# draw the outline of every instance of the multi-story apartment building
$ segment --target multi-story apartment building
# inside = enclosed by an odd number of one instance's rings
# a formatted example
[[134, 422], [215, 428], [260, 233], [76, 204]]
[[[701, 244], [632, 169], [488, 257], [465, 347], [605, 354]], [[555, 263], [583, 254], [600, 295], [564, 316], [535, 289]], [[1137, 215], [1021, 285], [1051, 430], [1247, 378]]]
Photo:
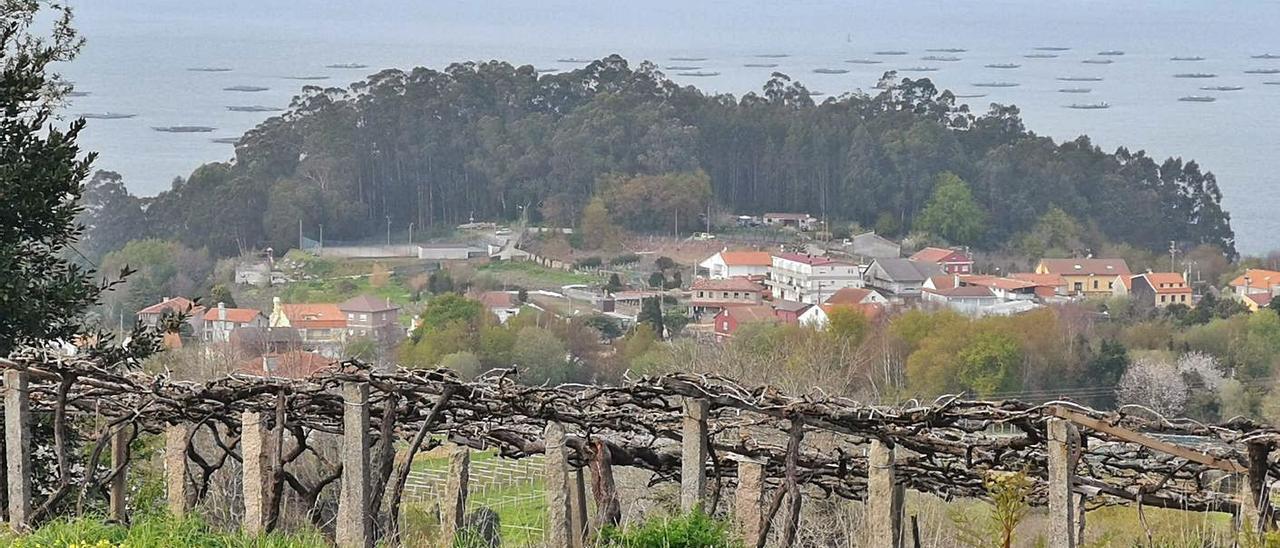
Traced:
[[810, 304], [819, 304], [827, 297], [840, 289], [851, 287], [856, 288], [864, 287], [860, 265], [825, 257], [788, 253], [773, 256], [769, 276], [765, 281], [774, 298]]

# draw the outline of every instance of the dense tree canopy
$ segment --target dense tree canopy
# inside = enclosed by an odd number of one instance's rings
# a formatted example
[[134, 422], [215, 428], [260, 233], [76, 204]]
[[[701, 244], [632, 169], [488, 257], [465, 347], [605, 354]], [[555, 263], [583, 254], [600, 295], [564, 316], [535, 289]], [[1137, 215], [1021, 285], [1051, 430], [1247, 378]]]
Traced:
[[313, 230], [322, 223], [328, 238], [348, 239], [382, 232], [388, 215], [396, 225], [448, 225], [474, 217], [515, 219], [527, 210], [534, 220], [568, 226], [590, 217], [586, 207], [598, 198], [618, 223], [633, 229], [660, 231], [697, 226], [695, 215], [712, 206], [737, 212], [800, 211], [903, 233], [914, 230], [943, 172], [965, 181], [976, 209], [989, 221], [976, 235], [966, 229], [954, 237], [980, 247], [994, 247], [1028, 234], [1049, 211], [1059, 210], [1091, 233], [1147, 249], [1161, 249], [1174, 239], [1188, 246], [1214, 244], [1234, 255], [1234, 238], [1215, 178], [1193, 161], [1155, 159], [1123, 148], [1107, 154], [1083, 137], [1060, 144], [1025, 130], [1016, 107], [995, 105], [980, 115], [926, 79], [912, 80], [887, 72], [876, 94], [850, 93], [816, 104], [804, 86], [776, 72], [759, 92], [737, 97], [678, 86], [648, 62], [635, 67], [614, 55], [572, 72], [539, 75], [533, 68], [500, 62], [458, 63], [443, 69], [385, 70], [345, 89], [307, 87], [285, 114], [269, 119], [242, 136], [234, 163], [206, 165], [155, 199], [147, 215], [186, 244], [226, 255], [244, 246], [293, 247], [299, 221]]

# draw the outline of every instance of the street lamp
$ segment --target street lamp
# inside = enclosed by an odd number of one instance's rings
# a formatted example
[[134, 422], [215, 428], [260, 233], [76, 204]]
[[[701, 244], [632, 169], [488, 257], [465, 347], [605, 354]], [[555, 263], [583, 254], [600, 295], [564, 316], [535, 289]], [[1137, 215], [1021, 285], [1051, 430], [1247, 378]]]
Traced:
[[413, 244], [413, 240], [412, 238], [413, 234], [414, 222], [410, 222], [408, 226], [408, 240], [409, 244]]

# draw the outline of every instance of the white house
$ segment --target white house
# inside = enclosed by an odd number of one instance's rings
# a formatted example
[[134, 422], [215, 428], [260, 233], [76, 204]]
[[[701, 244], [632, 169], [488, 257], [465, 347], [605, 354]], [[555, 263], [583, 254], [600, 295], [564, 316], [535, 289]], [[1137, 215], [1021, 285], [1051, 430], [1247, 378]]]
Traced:
[[946, 306], [957, 312], [972, 316], [981, 316], [985, 308], [989, 307], [1001, 302], [992, 290], [985, 286], [973, 285], [963, 285], [958, 276], [939, 275], [929, 278], [922, 286], [922, 302]]
[[812, 230], [817, 224], [819, 220], [806, 213], [765, 213], [763, 216], [763, 223], [767, 226], [777, 228], [789, 227], [804, 231]]
[[717, 280], [738, 277], [763, 277], [767, 275], [772, 264], [770, 255], [766, 252], [750, 251], [730, 251], [726, 249], [711, 256], [699, 263], [699, 268], [707, 270], [709, 279]]
[[769, 276], [766, 280], [774, 298], [811, 304], [818, 304], [840, 289], [864, 287], [861, 269], [858, 265], [825, 257], [788, 253], [773, 256]]
[[216, 307], [210, 309], [204, 313], [202, 337], [205, 341], [214, 342], [229, 342], [232, 332], [236, 329], [246, 327], [266, 327], [268, 323], [267, 317], [260, 311], [255, 309], [233, 308], [227, 308], [224, 303], [219, 302]]

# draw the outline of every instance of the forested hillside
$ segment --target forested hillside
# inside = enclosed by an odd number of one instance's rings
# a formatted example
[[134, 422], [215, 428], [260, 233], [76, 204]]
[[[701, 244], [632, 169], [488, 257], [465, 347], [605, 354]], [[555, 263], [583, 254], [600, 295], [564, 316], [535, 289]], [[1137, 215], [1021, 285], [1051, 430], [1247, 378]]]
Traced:
[[927, 80], [910, 80], [887, 73], [875, 95], [852, 93], [815, 103], [804, 86], [776, 73], [757, 95], [712, 95], [673, 83], [650, 63], [634, 67], [613, 55], [571, 72], [539, 75], [533, 67], [497, 62], [455, 64], [446, 69], [385, 70], [347, 89], [307, 87], [286, 114], [268, 120], [242, 137], [233, 163], [204, 165], [145, 206], [148, 229], [225, 256], [243, 247], [270, 246], [283, 250], [296, 243], [299, 219], [308, 226], [324, 225], [326, 238], [347, 239], [382, 233], [387, 227], [452, 225], [469, 219], [516, 218], [526, 206], [535, 221], [575, 225], [592, 197], [600, 197], [623, 226], [644, 231], [677, 214], [695, 216], [713, 203], [720, 212], [804, 211], [898, 235], [914, 229], [939, 180], [962, 180], [981, 212], [982, 226], [965, 229], [962, 244], [994, 248], [1028, 233], [1044, 214], [1056, 206], [1100, 236], [1149, 249], [1164, 248], [1171, 239], [1187, 245], [1210, 243], [1234, 255], [1234, 238], [1215, 178], [1192, 161], [1161, 161], [1125, 149], [1104, 153], [1085, 137], [1059, 144], [1025, 129], [1016, 107], [994, 105], [979, 115]]

